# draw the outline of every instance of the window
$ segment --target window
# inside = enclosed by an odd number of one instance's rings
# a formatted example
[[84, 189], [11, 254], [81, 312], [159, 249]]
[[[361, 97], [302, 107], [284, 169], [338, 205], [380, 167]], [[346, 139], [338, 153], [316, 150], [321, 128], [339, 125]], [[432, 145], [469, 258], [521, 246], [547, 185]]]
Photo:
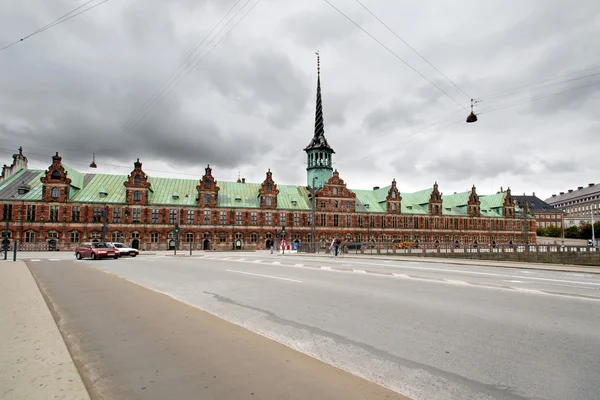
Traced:
[[134, 194], [133, 199], [136, 203], [137, 202], [141, 201], [141, 192], [139, 191], [135, 191]]
[[351, 227], [351, 217], [350, 215], [346, 215], [346, 227]]
[[92, 218], [92, 222], [98, 223], [96, 222], [102, 222], [102, 213], [103, 211], [101, 207], [94, 207], [93, 209]]
[[122, 209], [120, 208], [114, 208], [113, 211], [112, 222], [115, 223], [121, 223], [122, 213]]
[[140, 175], [135, 175], [134, 178], [134, 184], [138, 185], [142, 183], [142, 180]]
[[204, 187], [207, 189], [211, 189], [212, 187], [212, 182], [208, 180], [206, 180], [204, 184]]
[[48, 238], [51, 239], [57, 239], [58, 237], [58, 232], [56, 231], [49, 231], [48, 234]]
[[140, 237], [140, 233], [138, 232], [132, 232], [131, 237], [133, 239], [139, 239]]
[[221, 225], [225, 225], [226, 223], [226, 211], [221, 211], [220, 214], [220, 223]]
[[3, 207], [3, 218], [6, 222], [6, 220], [11, 220], [12, 218], [12, 204], [4, 204]]
[[240, 211], [236, 211], [235, 216], [236, 221], [236, 225], [242, 225], [242, 212]]
[[338, 188], [336, 187], [333, 188], [333, 193], [334, 195], [338, 195]]
[[336, 213], [334, 216], [334, 225], [336, 228], [339, 224], [339, 217]]
[[51, 180], [59, 180], [61, 179], [61, 175], [60, 171], [56, 170], [54, 170], [51, 174]]
[[385, 216], [380, 217], [381, 219], [381, 226], [382, 228], [386, 228], [386, 220]]
[[308, 214], [308, 222], [309, 226], [312, 226], [313, 224], [313, 216], [312, 214]]
[[26, 221], [32, 222], [30, 221], [35, 221], [35, 216], [36, 206], [34, 205], [29, 205], [27, 206], [26, 217]]
[[54, 199], [56, 199], [60, 197], [60, 188], [56, 187], [53, 187], [51, 190], [51, 197]]
[[186, 235], [186, 242], [189, 243], [194, 242], [194, 233], [192, 232], [187, 232]]
[[324, 209], [326, 207], [326, 203], [325, 201], [321, 201], [320, 204], [321, 209]]
[[266, 186], [266, 191], [271, 192], [272, 190], [272, 185], [271, 183], [267, 183]]
[[268, 225], [272, 225], [272, 214], [270, 212], [266, 212], [268, 213], [265, 213], [265, 224]]
[[252, 212], [251, 215], [251, 224], [253, 225], [257, 225], [257, 214], [256, 212]]
[[283, 226], [285, 226], [287, 221], [286, 215], [288, 214], [284, 213], [280, 213], [280, 224]]
[[26, 231], [25, 234], [25, 242], [27, 243], [31, 243], [35, 242], [35, 232], [33, 231]]
[[393, 228], [397, 228], [398, 226], [398, 219], [397, 217], [393, 217], [392, 220], [392, 226]]
[[152, 209], [151, 212], [151, 223], [155, 224], [159, 223], [159, 209]]
[[140, 223], [141, 221], [141, 209], [139, 208], [133, 208], [133, 213], [132, 222], [135, 223]]
[[50, 206], [50, 210], [49, 221], [52, 222], [57, 222], [59, 219], [59, 207], [57, 206]]
[[79, 243], [80, 239], [80, 233], [77, 231], [71, 231], [69, 237], [70, 235], [70, 242], [73, 243]]
[[256, 243], [258, 241], [259, 235], [256, 233], [252, 233], [251, 236], [251, 242]]
[[157, 243], [159, 239], [159, 234], [156, 232], [151, 232], [150, 235], [150, 242], [153, 243]]
[[334, 200], [334, 208], [337, 209], [338, 207], [338, 203], [339, 205], [338, 200]]
[[206, 210], [204, 212], [203, 219], [203, 223], [206, 225], [210, 225], [211, 221], [210, 215], [210, 211]]
[[122, 233], [118, 231], [114, 231], [111, 236], [112, 238], [112, 242], [121, 242], [123, 239], [124, 238]]
[[361, 227], [363, 226], [363, 217], [364, 216], [360, 215], [358, 217], [358, 226]]
[[392, 211], [396, 211], [397, 207], [397, 204], [396, 203], [392, 203], [391, 207], [392, 209]]
[[396, 192], [394, 191], [392, 191], [391, 196], [392, 199], [395, 199], [396, 197]]
[[174, 224], [178, 222], [177, 219], [177, 211], [178, 210], [172, 209], [170, 210], [169, 211], [169, 222], [170, 224]]
[[265, 202], [266, 202], [266, 206], [269, 207], [273, 206], [272, 205], [272, 198], [270, 197], [266, 197]]
[[375, 220], [374, 216], [370, 216], [370, 221], [369, 223], [371, 228], [373, 228], [375, 225]]
[[226, 241], [226, 234], [224, 233], [220, 233], [219, 236], [219, 242], [221, 243], [225, 243]]
[[207, 194], [207, 195], [204, 196], [204, 202], [205, 206], [210, 206], [211, 200], [211, 196]]
[[72, 222], [79, 222], [80, 220], [80, 208], [79, 206], [75, 206], [73, 207], [72, 208]]
[[194, 210], [187, 210], [187, 224], [194, 224], [195, 222], [195, 214]]
[[320, 214], [320, 225], [322, 226], [326, 226], [326, 215], [324, 214]]

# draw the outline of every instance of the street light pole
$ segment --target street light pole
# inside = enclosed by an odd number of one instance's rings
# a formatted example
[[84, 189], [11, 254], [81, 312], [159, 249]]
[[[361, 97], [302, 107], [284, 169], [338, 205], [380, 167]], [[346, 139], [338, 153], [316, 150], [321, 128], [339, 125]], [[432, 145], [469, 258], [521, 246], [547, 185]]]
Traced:
[[315, 195], [316, 197], [315, 180], [319, 178], [317, 177], [313, 177], [312, 180], [311, 190], [312, 208], [312, 227], [311, 231], [312, 233], [311, 238], [312, 242], [313, 252], [316, 253], [316, 231], [315, 227], [316, 219], [316, 200]]
[[591, 224], [592, 234], [592, 245], [595, 246], [595, 233], [594, 226], [593, 209], [593, 205], [590, 205]]

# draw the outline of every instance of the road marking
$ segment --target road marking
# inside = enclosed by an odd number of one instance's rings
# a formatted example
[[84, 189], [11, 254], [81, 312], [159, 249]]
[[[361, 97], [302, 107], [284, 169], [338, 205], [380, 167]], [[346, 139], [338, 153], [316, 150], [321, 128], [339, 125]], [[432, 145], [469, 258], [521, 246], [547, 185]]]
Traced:
[[445, 279], [446, 282], [451, 284], [462, 285], [471, 285], [467, 282], [455, 280], [453, 280]]
[[295, 267], [302, 267], [305, 265], [303, 264], [294, 264]]
[[238, 262], [245, 261], [245, 259], [244, 258], [240, 258], [242, 259], [238, 259], [234, 261], [240, 261]]
[[51, 261], [61, 261], [61, 259], [48, 259]]
[[405, 274], [392, 273], [393, 276], [396, 277], [408, 279], [410, 279], [410, 276]]
[[222, 260], [229, 260], [232, 258], [230, 257], [226, 257], [222, 258]]
[[257, 260], [253, 261], [253, 263], [260, 263], [263, 261], [261, 260]]
[[588, 285], [596, 286], [600, 286], [600, 283], [586, 282], [577, 281], [565, 280], [556, 279], [544, 278], [537, 277], [519, 276], [511, 276], [511, 278], [527, 279], [544, 281], [553, 282], [570, 283]]
[[42, 260], [39, 259], [32, 259], [29, 261], [38, 262]]
[[548, 293], [542, 292], [544, 291], [538, 290], [525, 288], [513, 287], [509, 287], [512, 289], [523, 292], [535, 294], [542, 294], [546, 295]]
[[532, 274], [532, 272], [530, 271], [518, 271], [524, 274]]
[[524, 283], [524, 281], [514, 280], [505, 280], [506, 282], [515, 283]]
[[353, 272], [362, 273], [366, 273], [364, 274], [368, 273], [364, 270], [358, 269], [353, 269]]
[[273, 264], [271, 265], [280, 265], [281, 263], [282, 262], [275, 261], [271, 263]]
[[256, 276], [269, 278], [287, 281], [299, 283], [303, 283], [302, 281], [298, 280], [273, 276], [267, 275], [257, 274], [248, 272], [232, 270], [227, 270], [225, 271], [231, 272], [244, 274]]
[[330, 270], [331, 272], [332, 268], [331, 267], [325, 266], [321, 266], [320, 268], [324, 270]]

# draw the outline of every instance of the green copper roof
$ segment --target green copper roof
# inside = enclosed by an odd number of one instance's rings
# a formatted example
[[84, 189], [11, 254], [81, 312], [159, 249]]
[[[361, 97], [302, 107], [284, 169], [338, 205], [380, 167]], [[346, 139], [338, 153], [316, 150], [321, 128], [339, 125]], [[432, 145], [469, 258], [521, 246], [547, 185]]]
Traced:
[[358, 212], [363, 212], [382, 213], [386, 212], [385, 203], [380, 203], [378, 195], [375, 191], [369, 190], [352, 190], [356, 195], [356, 205], [355, 210]]
[[[73, 202], [90, 203], [125, 203], [126, 197], [125, 188], [123, 183], [127, 180], [127, 176], [121, 175], [113, 175], [95, 174], [83, 188], [75, 193], [69, 200]], [[101, 196], [100, 191], [106, 191], [106, 197]]]
[[[197, 191], [196, 186], [200, 185], [199, 179], [181, 179], [157, 178], [149, 177], [148, 181], [151, 185], [151, 190], [149, 200], [149, 204], [154, 205], [169, 205], [192, 206], [198, 204], [196, 200], [197, 196]], [[175, 194], [179, 198], [174, 198]], [[121, 184], [122, 186], [126, 178]]]
[[84, 178], [85, 174], [82, 173], [71, 168], [64, 164], [62, 164], [63, 167], [66, 173], [68, 178], [71, 179], [71, 186], [76, 188], [77, 189], [82, 189], [84, 185]]

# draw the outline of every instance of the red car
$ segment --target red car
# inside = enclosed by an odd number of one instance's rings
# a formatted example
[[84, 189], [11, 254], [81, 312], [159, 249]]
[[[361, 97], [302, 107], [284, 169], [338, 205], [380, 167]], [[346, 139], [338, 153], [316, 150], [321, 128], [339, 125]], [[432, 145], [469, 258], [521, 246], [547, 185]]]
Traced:
[[113, 258], [115, 259], [119, 257], [119, 253], [115, 252], [115, 249], [111, 246], [105, 243], [91, 243], [83, 243], [76, 249], [75, 253], [76, 259], [80, 260], [83, 258], [99, 259], [106, 258]]

